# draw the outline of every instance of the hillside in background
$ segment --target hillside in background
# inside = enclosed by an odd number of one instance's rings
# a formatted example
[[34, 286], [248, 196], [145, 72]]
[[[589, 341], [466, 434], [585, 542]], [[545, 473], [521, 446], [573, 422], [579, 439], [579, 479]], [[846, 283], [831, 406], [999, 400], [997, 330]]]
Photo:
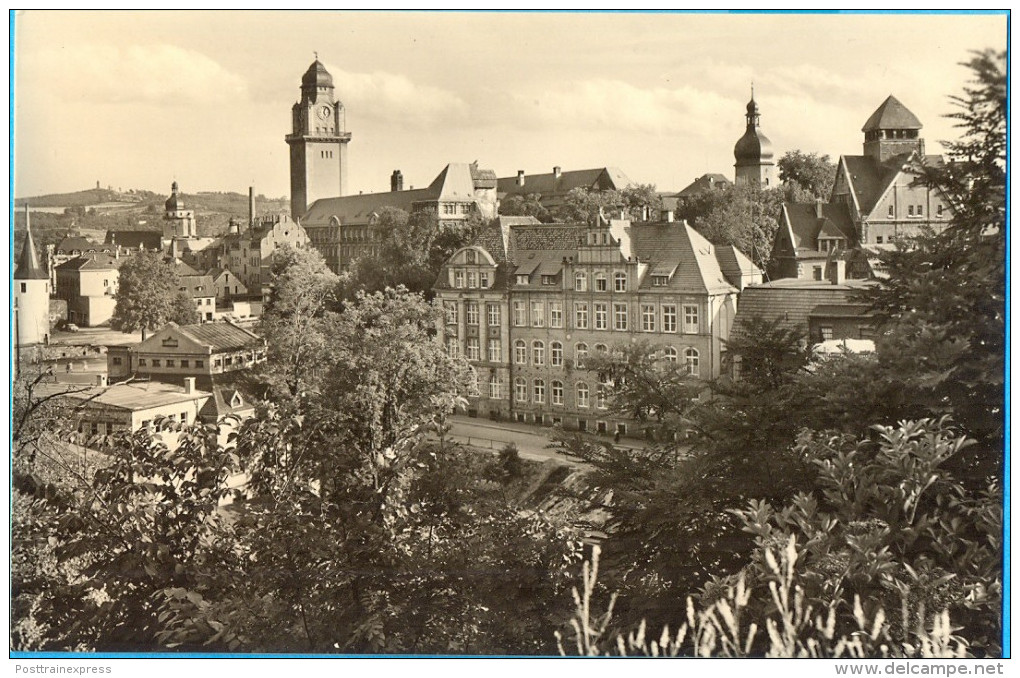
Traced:
[[[16, 198], [14, 225], [15, 252], [20, 251], [25, 229], [24, 205], [28, 204], [32, 211], [33, 232], [40, 250], [49, 244], [55, 244], [69, 233], [79, 233], [93, 239], [102, 239], [108, 230], [162, 230], [165, 201], [169, 195], [140, 190], [121, 191], [110, 188], [95, 188], [76, 192]], [[226, 232], [231, 216], [246, 224], [248, 216], [248, 195], [231, 192], [182, 193], [185, 208], [195, 211], [199, 236], [220, 235]], [[256, 215], [289, 212], [289, 202], [286, 197], [271, 199], [259, 194], [256, 198]]]

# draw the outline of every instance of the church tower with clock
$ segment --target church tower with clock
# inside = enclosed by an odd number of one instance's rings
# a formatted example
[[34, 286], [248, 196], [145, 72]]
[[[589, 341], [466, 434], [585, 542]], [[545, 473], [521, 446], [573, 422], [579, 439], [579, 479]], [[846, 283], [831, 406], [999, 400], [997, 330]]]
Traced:
[[345, 111], [343, 105], [335, 99], [332, 77], [317, 58], [301, 78], [301, 100], [292, 107], [292, 133], [285, 136], [290, 149], [291, 200], [291, 214], [293, 219], [300, 220], [315, 200], [346, 195], [347, 171], [347, 145], [352, 136], [345, 128]]

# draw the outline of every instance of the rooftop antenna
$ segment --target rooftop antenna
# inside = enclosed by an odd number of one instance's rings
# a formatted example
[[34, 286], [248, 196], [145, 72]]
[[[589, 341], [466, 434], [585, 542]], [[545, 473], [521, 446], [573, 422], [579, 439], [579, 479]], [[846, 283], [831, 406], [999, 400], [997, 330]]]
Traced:
[[751, 84], [751, 98], [753, 101], [754, 97], [754, 84], [752, 79]]

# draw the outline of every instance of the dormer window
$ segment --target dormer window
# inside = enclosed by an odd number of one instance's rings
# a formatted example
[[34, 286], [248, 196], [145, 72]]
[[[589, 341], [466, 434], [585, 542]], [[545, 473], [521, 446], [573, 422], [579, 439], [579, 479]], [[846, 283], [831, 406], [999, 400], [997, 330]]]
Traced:
[[543, 285], [556, 285], [556, 275], [542, 275], [541, 281]]
[[519, 285], [527, 285], [529, 282], [529, 274], [516, 274], [516, 283]]
[[664, 275], [653, 275], [651, 278], [651, 282], [652, 286], [667, 286], [669, 281], [669, 277]]

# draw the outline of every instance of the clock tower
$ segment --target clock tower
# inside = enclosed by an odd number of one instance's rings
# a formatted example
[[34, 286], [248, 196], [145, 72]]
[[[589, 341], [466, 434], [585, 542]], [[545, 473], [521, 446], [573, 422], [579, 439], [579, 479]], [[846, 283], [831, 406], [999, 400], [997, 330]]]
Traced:
[[292, 219], [300, 220], [314, 200], [343, 196], [346, 192], [347, 174], [347, 145], [352, 136], [345, 128], [345, 108], [335, 97], [332, 77], [317, 58], [304, 74], [301, 83], [301, 100], [292, 107], [292, 133], [285, 136], [290, 149], [291, 203]]

